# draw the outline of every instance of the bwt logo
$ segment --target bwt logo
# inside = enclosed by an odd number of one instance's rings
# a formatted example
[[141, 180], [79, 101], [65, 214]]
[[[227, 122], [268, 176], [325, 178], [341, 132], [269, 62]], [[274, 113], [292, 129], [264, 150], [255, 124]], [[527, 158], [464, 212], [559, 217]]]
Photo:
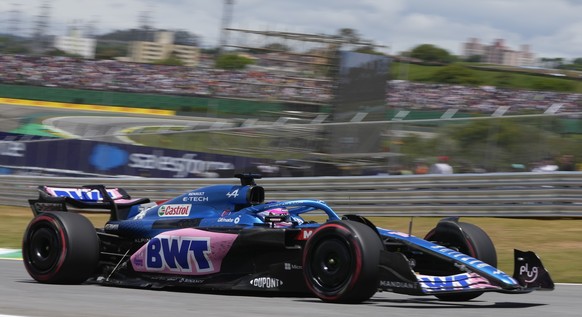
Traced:
[[427, 288], [436, 289], [446, 289], [461, 288], [465, 288], [470, 286], [470, 282], [464, 274], [460, 276], [442, 276], [444, 277], [436, 276], [424, 276], [419, 278], [419, 281], [425, 284]]
[[158, 212], [158, 216], [163, 217], [187, 216], [189, 216], [191, 208], [191, 205], [187, 204], [170, 204], [168, 205], [163, 205], [159, 208]]
[[[52, 190], [54, 191], [54, 196], [59, 197], [69, 197], [78, 200], [100, 201], [104, 199], [103, 198], [100, 191], [96, 190], [78, 189], [60, 189], [56, 188]], [[114, 199], [121, 197], [116, 190], [106, 190], [109, 196]]]
[[213, 273], [214, 268], [208, 256], [211, 252], [210, 243], [210, 238], [160, 237], [156, 237], [149, 241], [146, 250], [146, 269], [154, 271], [160, 271], [168, 269], [171, 271], [184, 272]]

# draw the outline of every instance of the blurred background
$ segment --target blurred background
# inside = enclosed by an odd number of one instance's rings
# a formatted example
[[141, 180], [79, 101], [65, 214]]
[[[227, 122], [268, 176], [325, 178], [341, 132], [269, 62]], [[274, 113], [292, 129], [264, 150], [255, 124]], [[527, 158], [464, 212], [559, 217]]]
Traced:
[[[221, 6], [218, 45], [202, 45], [201, 36], [192, 31], [159, 29], [152, 23], [153, 8], [136, 13], [137, 27], [98, 33], [93, 22], [72, 21], [64, 35], [51, 34], [49, 27], [57, 7], [50, 1], [35, 1], [31, 21], [19, 18], [30, 13], [17, 2], [6, 6], [0, 37], [0, 173], [33, 175], [173, 177], [230, 177], [237, 172], [257, 172], [267, 177], [362, 175], [395, 175], [437, 173], [434, 164], [449, 164], [453, 173], [574, 171], [582, 169], [577, 160], [582, 157], [582, 124], [579, 118], [582, 105], [582, 59], [545, 58], [536, 56], [528, 44], [512, 49], [500, 38], [487, 45], [475, 37], [459, 42], [463, 52], [458, 56], [434, 44], [420, 44], [397, 54], [353, 28], [341, 28], [324, 34], [233, 27], [235, 1], [225, 0]], [[29, 32], [22, 31], [26, 21]]]

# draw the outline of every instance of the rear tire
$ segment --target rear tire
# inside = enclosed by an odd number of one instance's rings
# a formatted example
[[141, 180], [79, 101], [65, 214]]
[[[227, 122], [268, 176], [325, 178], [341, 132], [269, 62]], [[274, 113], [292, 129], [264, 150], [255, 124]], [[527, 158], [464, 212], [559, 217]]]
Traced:
[[[434, 228], [426, 235], [425, 240], [431, 241], [457, 250], [462, 253], [477, 259], [495, 267], [497, 266], [497, 254], [493, 242], [484, 230], [477, 226], [469, 223], [459, 222], [458, 224], [462, 232], [455, 230], [452, 226], [448, 226], [439, 228]], [[445, 294], [434, 295], [441, 300], [448, 301], [468, 301], [481, 296], [484, 292], [471, 292], [471, 293]]]
[[82, 215], [65, 212], [47, 212], [39, 215], [30, 222], [24, 234], [22, 249], [24, 265], [30, 276], [38, 282], [56, 284], [80, 284], [87, 280], [96, 270], [99, 259], [99, 240], [94, 227], [90, 221]]
[[306, 243], [303, 259], [304, 277], [308, 287], [314, 295], [327, 302], [342, 303], [358, 303], [368, 300], [378, 290], [379, 276], [379, 266], [380, 252], [383, 248], [382, 242], [377, 234], [371, 228], [364, 224], [352, 221], [334, 221], [322, 225]]

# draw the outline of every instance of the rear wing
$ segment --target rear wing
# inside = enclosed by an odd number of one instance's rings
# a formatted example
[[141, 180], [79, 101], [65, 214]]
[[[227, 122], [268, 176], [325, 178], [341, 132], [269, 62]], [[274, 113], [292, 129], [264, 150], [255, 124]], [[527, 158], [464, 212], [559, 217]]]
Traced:
[[69, 211], [69, 206], [75, 209], [100, 210], [108, 210], [110, 214], [110, 220], [126, 219], [130, 207], [136, 205], [150, 202], [149, 198], [144, 198], [132, 199], [130, 195], [122, 188], [107, 188], [103, 185], [86, 185], [79, 187], [38, 186], [39, 195], [39, 199], [29, 199], [29, 204], [35, 216], [41, 213], [49, 211]]

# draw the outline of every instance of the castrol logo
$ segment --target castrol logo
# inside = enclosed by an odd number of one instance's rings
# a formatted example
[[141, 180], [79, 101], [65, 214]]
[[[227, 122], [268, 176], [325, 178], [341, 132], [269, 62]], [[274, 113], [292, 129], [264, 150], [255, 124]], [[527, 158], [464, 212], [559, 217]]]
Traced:
[[189, 216], [191, 208], [191, 205], [187, 204], [171, 204], [167, 205], [163, 205], [159, 208], [158, 212], [158, 216], [161, 217], [170, 217], [185, 216]]

